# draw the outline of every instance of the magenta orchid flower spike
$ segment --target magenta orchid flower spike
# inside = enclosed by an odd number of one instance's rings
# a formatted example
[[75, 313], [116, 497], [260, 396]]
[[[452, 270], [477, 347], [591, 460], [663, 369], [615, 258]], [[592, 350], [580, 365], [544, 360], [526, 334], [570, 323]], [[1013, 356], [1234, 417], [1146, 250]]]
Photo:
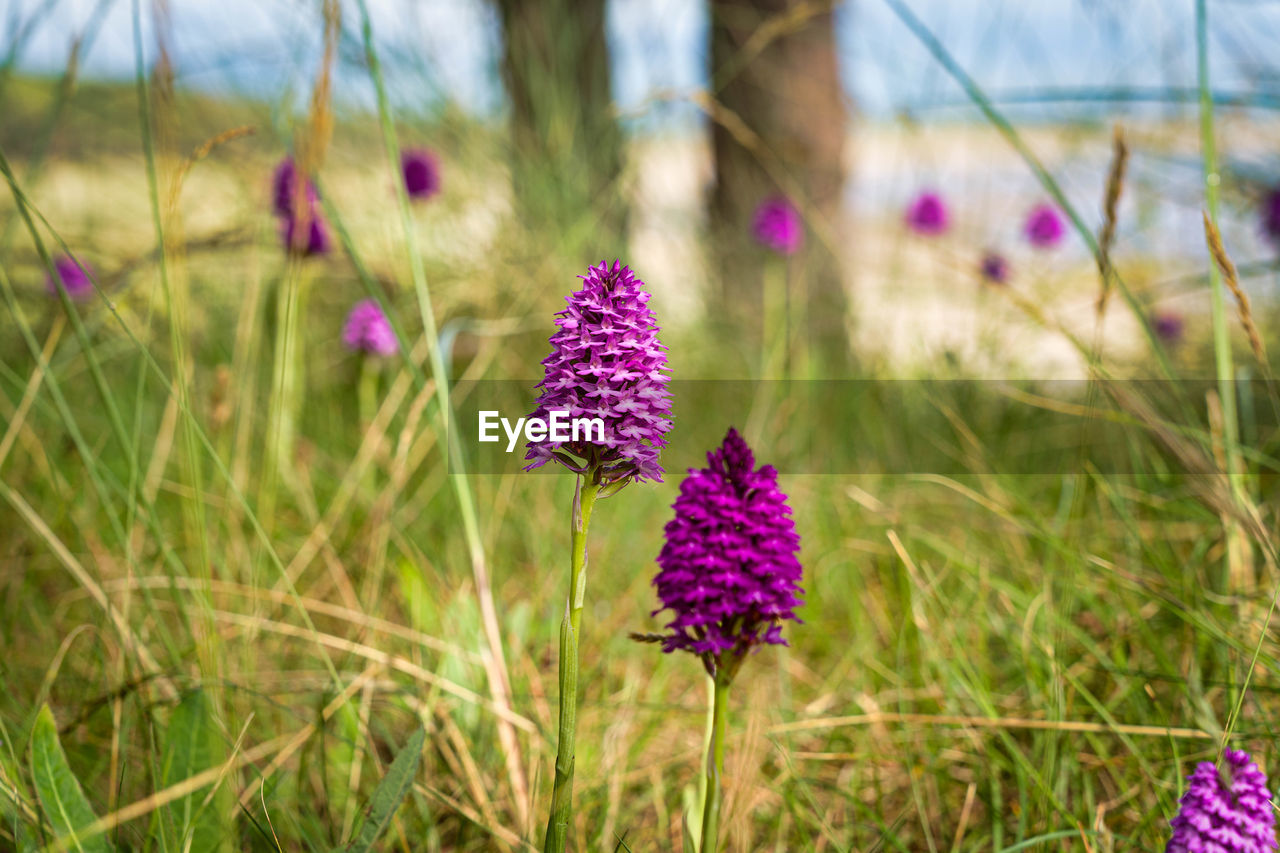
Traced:
[[736, 430], [730, 428], [721, 446], [707, 455], [707, 468], [692, 469], [682, 483], [672, 519], [665, 527], [666, 541], [657, 559], [660, 569], [653, 582], [663, 606], [652, 615], [667, 610], [673, 614], [666, 635], [632, 635], [637, 640], [661, 642], [665, 653], [683, 649], [698, 655], [713, 683], [711, 737], [702, 820], [701, 852], [714, 853], [717, 849], [729, 688], [748, 652], [764, 644], [786, 644], [781, 632], [785, 621], [800, 621], [794, 611], [802, 602], [800, 544], [786, 496], [778, 487], [776, 470], [768, 464], [757, 468], [752, 451]]
[[569, 418], [600, 418], [604, 424], [603, 437], [592, 435], [592, 440], [528, 442], [526, 471], [556, 460], [578, 473], [594, 471], [599, 483], [607, 484], [646, 480], [661, 481], [663, 470], [658, 460], [672, 422], [665, 347], [658, 339], [658, 328], [643, 282], [618, 260], [611, 267], [603, 262], [581, 277], [584, 287], [567, 297], [567, 308], [556, 315], [557, 332], [550, 338], [553, 350], [543, 361], [545, 371], [537, 406], [531, 417], [546, 419], [555, 411], [566, 411]]
[[731, 427], [721, 447], [707, 454], [708, 467], [689, 471], [674, 505], [675, 516], [665, 527], [666, 542], [658, 558], [660, 570], [653, 582], [663, 606], [673, 616], [662, 642], [664, 651], [686, 650], [713, 660], [727, 653], [740, 657], [758, 644], [787, 644], [781, 635], [784, 621], [799, 621], [794, 611], [801, 603], [799, 544], [786, 495], [778, 489], [776, 469], [768, 465], [756, 468], [753, 453], [738, 432]]

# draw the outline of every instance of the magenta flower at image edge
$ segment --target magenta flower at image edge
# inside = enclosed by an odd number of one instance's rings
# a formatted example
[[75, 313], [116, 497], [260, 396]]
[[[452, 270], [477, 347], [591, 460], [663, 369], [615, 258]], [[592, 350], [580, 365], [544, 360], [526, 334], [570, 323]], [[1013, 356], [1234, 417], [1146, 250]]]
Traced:
[[803, 245], [803, 223], [798, 210], [787, 198], [780, 196], [772, 196], [763, 200], [756, 209], [753, 219], [752, 231], [754, 237], [759, 244], [783, 255], [792, 255]]
[[1220, 769], [1210, 762], [1200, 762], [1188, 777], [1188, 787], [1180, 801], [1179, 811], [1170, 824], [1172, 832], [1165, 853], [1262, 853], [1279, 849], [1275, 837], [1275, 818], [1266, 776], [1245, 751], [1225, 750]]
[[1274, 245], [1280, 246], [1280, 186], [1273, 186], [1266, 190], [1262, 199], [1260, 215], [1262, 234]]
[[398, 349], [398, 343], [391, 325], [381, 307], [375, 300], [367, 299], [359, 302], [351, 309], [344, 326], [343, 335], [344, 344], [351, 350], [382, 356], [393, 355]]
[[937, 192], [927, 191], [917, 196], [908, 207], [905, 216], [905, 222], [910, 229], [919, 234], [930, 236], [942, 234], [948, 229], [950, 218], [948, 209], [942, 197]]
[[81, 262], [83, 267], [70, 257], [63, 254], [54, 260], [54, 267], [57, 274], [57, 282], [53, 276], [46, 275], [46, 290], [50, 295], [57, 296], [60, 286], [72, 300], [83, 300], [93, 294], [93, 285], [88, 270], [88, 265]]
[[410, 198], [416, 200], [426, 200], [437, 194], [441, 188], [441, 177], [439, 159], [431, 152], [424, 149], [406, 149], [401, 155], [401, 171], [406, 191]]
[[777, 471], [768, 464], [757, 469], [752, 451], [735, 429], [730, 428], [721, 447], [708, 453], [706, 469], [692, 469], [682, 483], [673, 518], [665, 527], [666, 541], [658, 558], [660, 569], [653, 582], [663, 606], [652, 615], [668, 610], [675, 614], [662, 641], [664, 652], [687, 650], [708, 659], [729, 651], [739, 656], [760, 643], [787, 644], [781, 634], [783, 620], [799, 621], [794, 611], [802, 603], [801, 568], [797, 555], [800, 547], [786, 496], [777, 486]]
[[601, 418], [605, 424], [601, 442], [528, 442], [526, 471], [556, 460], [579, 473], [593, 471], [602, 483], [621, 483], [632, 479], [661, 481], [663, 470], [657, 461], [671, 427], [666, 354], [643, 282], [616, 259], [611, 268], [605, 261], [580, 277], [584, 286], [567, 297], [567, 308], [556, 315], [557, 332], [549, 339], [553, 350], [542, 362], [545, 373], [533, 417], [547, 419], [551, 411], [567, 411], [570, 418]]
[[1052, 205], [1046, 203], [1038, 205], [1032, 209], [1027, 218], [1024, 231], [1029, 243], [1038, 248], [1051, 248], [1060, 243], [1064, 234], [1064, 226], [1061, 213]]

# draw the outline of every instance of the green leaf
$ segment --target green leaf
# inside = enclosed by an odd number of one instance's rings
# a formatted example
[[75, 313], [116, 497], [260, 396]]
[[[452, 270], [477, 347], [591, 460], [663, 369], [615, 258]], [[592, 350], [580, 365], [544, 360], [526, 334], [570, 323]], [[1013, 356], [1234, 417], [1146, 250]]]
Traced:
[[698, 853], [699, 841], [690, 826], [689, 817], [687, 812], [682, 818], [682, 849], [683, 853]]
[[348, 853], [366, 853], [372, 849], [375, 842], [389, 824], [395, 812], [408, 793], [420, 762], [426, 731], [419, 726], [396, 757], [375, 791], [366, 810], [364, 819], [356, 835], [345, 848]]
[[32, 774], [38, 797], [48, 820], [66, 849], [87, 853], [107, 853], [113, 849], [107, 837], [101, 833], [91, 836], [81, 837], [77, 831], [94, 822], [97, 818], [80, 785], [71, 770], [58, 738], [56, 725], [51, 711], [46, 703], [38, 713], [31, 734]]
[[[213, 719], [207, 698], [202, 690], [196, 689], [187, 693], [172, 714], [166, 735], [160, 785], [167, 788], [205, 771], [222, 765], [226, 759], [225, 746]], [[229, 848], [231, 831], [223, 818], [230, 812], [229, 789], [223, 785], [207, 803], [208, 788], [197, 790], [165, 806], [159, 819], [178, 835], [177, 849], [184, 849], [187, 837], [191, 839], [190, 853], [218, 853]]]
[[696, 853], [700, 845], [702, 820], [701, 793], [692, 785], [685, 785], [682, 790], [682, 830], [683, 848], [686, 853]]

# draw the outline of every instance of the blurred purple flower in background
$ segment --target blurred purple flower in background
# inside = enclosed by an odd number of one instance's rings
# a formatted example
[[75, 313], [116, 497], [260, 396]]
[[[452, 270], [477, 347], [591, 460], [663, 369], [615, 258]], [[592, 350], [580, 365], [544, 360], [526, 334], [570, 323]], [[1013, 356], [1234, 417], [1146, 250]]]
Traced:
[[343, 336], [344, 344], [351, 350], [382, 356], [392, 355], [398, 351], [398, 344], [393, 330], [383, 310], [375, 300], [367, 299], [357, 303], [350, 312], [344, 325]]
[[[292, 156], [286, 156], [277, 166], [273, 175], [273, 211], [282, 221], [281, 229], [284, 246], [287, 252], [305, 257], [326, 254], [332, 249], [328, 231], [320, 210], [318, 193], [310, 180], [306, 181], [303, 198], [298, 198], [298, 171]], [[296, 234], [297, 224], [301, 219], [307, 222], [307, 235]]]
[[[297, 190], [297, 170], [292, 156], [286, 156], [276, 167], [273, 177], [273, 210], [279, 217], [292, 218], [295, 210], [295, 194]], [[308, 180], [305, 186], [305, 198], [300, 201], [311, 206], [317, 201], [318, 195], [312, 182]]]
[[63, 255], [54, 259], [54, 266], [57, 273], [57, 281], [51, 276], [46, 275], [46, 291], [56, 297], [61, 287], [72, 300], [85, 300], [93, 294], [93, 285], [88, 272], [89, 268], [85, 263], [83, 269], [69, 256]]
[[1280, 185], [1268, 190], [1263, 198], [1261, 209], [1261, 225], [1264, 236], [1275, 245], [1280, 246]]
[[758, 243], [782, 255], [792, 255], [803, 245], [803, 223], [799, 212], [789, 200], [781, 196], [771, 196], [760, 203], [755, 212], [752, 225], [753, 234]]
[[1064, 226], [1062, 217], [1058, 210], [1050, 204], [1044, 203], [1033, 208], [1027, 218], [1024, 231], [1028, 240], [1034, 247], [1043, 249], [1054, 247], [1060, 243], [1064, 234]]
[[993, 251], [987, 251], [983, 256], [980, 265], [980, 274], [985, 281], [995, 284], [1006, 284], [1009, 276], [1009, 264], [1004, 256]]
[[316, 205], [312, 205], [308, 215], [307, 232], [305, 236], [300, 234], [295, 235], [298, 220], [291, 216], [285, 218], [282, 224], [283, 241], [286, 251], [306, 257], [327, 254], [331, 248], [331, 242], [326, 225]]
[[[668, 390], [666, 347], [659, 341], [657, 321], [647, 303], [651, 297], [635, 274], [617, 259], [611, 267], [604, 261], [582, 277], [583, 287], [567, 297], [568, 307], [556, 315], [557, 332], [550, 338], [553, 350], [543, 361], [545, 373], [537, 406], [531, 416], [548, 420], [552, 411], [567, 411], [569, 418], [601, 418], [605, 424], [602, 441], [528, 442], [526, 471], [555, 460], [580, 473], [596, 467], [602, 484], [630, 479], [661, 481], [663, 470], [657, 461], [671, 427], [670, 394]], [[568, 458], [569, 453], [584, 461], [580, 467]]]
[[1261, 853], [1278, 850], [1274, 828], [1275, 818], [1265, 775], [1246, 752], [1227, 749], [1224, 753], [1221, 770], [1210, 762], [1200, 762], [1189, 777], [1187, 790], [1181, 799], [1178, 813], [1171, 821], [1172, 832], [1165, 853]]
[[401, 156], [402, 175], [408, 196], [414, 200], [426, 200], [437, 194], [441, 188], [441, 176], [438, 158], [430, 151], [423, 149], [406, 149]]
[[675, 617], [666, 627], [672, 631], [662, 639], [664, 652], [680, 649], [714, 657], [730, 651], [739, 656], [760, 643], [787, 644], [781, 635], [782, 620], [799, 621], [793, 612], [801, 603], [801, 566], [796, 556], [800, 547], [786, 495], [777, 488], [777, 471], [770, 465], [755, 468], [754, 454], [736, 430], [730, 428], [721, 447], [707, 454], [708, 468], [689, 470], [674, 506], [675, 516], [665, 527], [666, 542], [658, 558], [660, 570], [653, 582], [663, 606], [653, 614], [670, 609]]
[[1151, 321], [1152, 329], [1158, 338], [1166, 344], [1175, 344], [1181, 341], [1185, 330], [1185, 323], [1183, 317], [1176, 313], [1168, 311], [1160, 311], [1153, 315]]
[[910, 229], [918, 234], [929, 236], [941, 235], [948, 229], [950, 220], [948, 208], [941, 196], [935, 192], [927, 191], [917, 196], [906, 209], [905, 222]]

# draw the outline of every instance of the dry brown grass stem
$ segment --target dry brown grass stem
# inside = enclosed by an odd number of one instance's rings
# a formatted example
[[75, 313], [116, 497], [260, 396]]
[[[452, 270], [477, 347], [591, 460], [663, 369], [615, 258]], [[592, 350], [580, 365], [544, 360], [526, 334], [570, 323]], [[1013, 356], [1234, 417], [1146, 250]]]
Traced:
[[103, 588], [112, 591], [124, 589], [146, 589], [165, 590], [174, 589], [203, 590], [222, 595], [238, 595], [280, 604], [288, 604], [299, 600], [309, 612], [346, 622], [363, 629], [397, 637], [411, 643], [475, 664], [483, 663], [481, 655], [456, 645], [397, 623], [329, 602], [304, 596], [296, 599], [287, 591], [266, 589], [215, 579], [208, 582], [192, 578], [160, 576], [121, 579], [104, 582]]
[[214, 149], [236, 139], [256, 133], [256, 128], [250, 125], [242, 125], [224, 131], [206, 140], [178, 165], [172, 178], [167, 208], [171, 211], [176, 208], [181, 194], [181, 189], [187, 175], [196, 164], [209, 156]]
[[307, 629], [286, 623], [232, 612], [213, 610], [213, 614], [217, 619], [259, 631], [265, 631], [293, 638], [306, 640], [335, 650], [357, 655], [405, 674], [426, 685], [433, 686], [466, 702], [485, 708], [502, 720], [527, 733], [540, 745], [541, 739], [537, 726], [530, 720], [511, 710], [504, 704], [499, 704], [402, 657], [396, 656], [371, 646], [319, 631], [313, 633]]
[[1254, 356], [1264, 371], [1269, 374], [1268, 363], [1262, 339], [1255, 322], [1248, 297], [1240, 286], [1236, 269], [1224, 247], [1219, 230], [1206, 212], [1202, 212], [1206, 241], [1211, 255], [1222, 275], [1224, 281], [1236, 299], [1240, 321], [1248, 337]]
[[[962, 715], [940, 715], [917, 713], [882, 712], [878, 713], [802, 720], [774, 725], [766, 730], [766, 734], [773, 735], [833, 728], [871, 726], [888, 724], [1003, 729], [1040, 730], [1052, 731], [1201, 740], [1216, 740], [1216, 735], [1197, 729], [1129, 724], [1063, 720], [1059, 721], [1012, 717], [989, 717]], [[812, 752], [811, 757], [820, 755]]]
[[45, 376], [44, 365], [48, 364], [65, 327], [66, 316], [63, 312], [55, 315], [41, 355], [41, 361], [31, 373], [16, 411], [8, 418], [9, 422], [3, 437], [0, 441], [0, 467], [2, 467], [19, 433], [24, 427], [28, 413]]
[[119, 635], [124, 648], [137, 659], [143, 670], [149, 674], [158, 676], [155, 681], [165, 699], [177, 699], [178, 692], [169, 680], [161, 674], [162, 670], [146, 644], [140, 640], [121, 612], [108, 598], [100, 585], [89, 573], [61, 539], [52, 530], [45, 521], [26, 501], [22, 496], [0, 481], [0, 492], [39, 537], [43, 539], [58, 560], [65, 567], [75, 580], [106, 613]]
[[1117, 125], [1113, 133], [1113, 154], [1104, 196], [1104, 220], [1099, 236], [1099, 248], [1097, 259], [1101, 280], [1101, 288], [1095, 310], [1100, 317], [1104, 313], [1110, 293], [1113, 271], [1111, 252], [1116, 232], [1118, 203], [1123, 189], [1129, 156], [1129, 151], [1121, 127]]

